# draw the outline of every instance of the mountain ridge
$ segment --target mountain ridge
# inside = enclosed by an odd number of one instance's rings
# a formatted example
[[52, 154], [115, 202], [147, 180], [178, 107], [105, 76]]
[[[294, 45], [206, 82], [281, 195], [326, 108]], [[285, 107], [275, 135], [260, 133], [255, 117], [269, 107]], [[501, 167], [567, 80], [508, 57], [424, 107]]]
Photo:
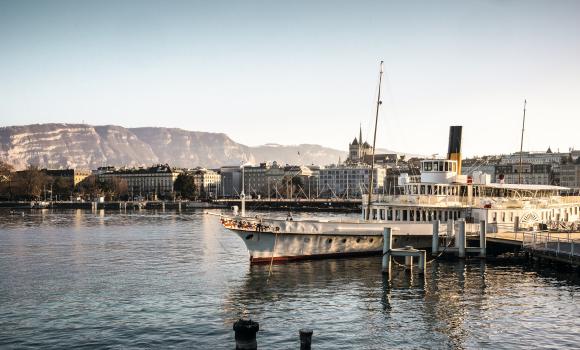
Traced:
[[315, 144], [281, 145], [273, 142], [258, 146], [248, 146], [236, 142], [226, 134], [200, 131], [191, 131], [180, 128], [152, 127], [127, 128], [117, 125], [100, 125], [55, 123], [0, 126], [0, 160], [10, 164], [17, 169], [23, 169], [30, 165], [51, 168], [82, 168], [95, 169], [101, 166], [146, 166], [158, 163], [166, 163], [176, 167], [190, 168], [199, 166], [209, 168], [215, 168], [226, 165], [236, 165], [244, 162], [257, 163], [268, 161], [276, 161], [282, 164], [314, 164], [325, 165], [346, 159], [347, 152]]

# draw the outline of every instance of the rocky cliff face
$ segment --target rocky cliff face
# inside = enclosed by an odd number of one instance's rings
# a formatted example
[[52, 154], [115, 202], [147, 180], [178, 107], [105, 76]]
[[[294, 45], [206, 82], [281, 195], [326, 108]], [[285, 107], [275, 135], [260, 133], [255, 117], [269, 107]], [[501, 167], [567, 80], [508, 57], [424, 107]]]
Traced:
[[339, 157], [344, 160], [347, 153], [317, 145], [282, 146], [273, 144], [256, 147], [250, 147], [237, 143], [224, 134], [189, 131], [180, 129], [151, 127], [141, 128], [126, 128], [111, 125], [103, 126], [93, 126], [82, 124], [37, 124], [33, 125], [4, 127], [0, 128], [0, 160], [8, 163], [21, 170], [30, 164], [50, 168], [82, 168], [93, 169], [104, 165], [127, 166], [151, 165], [157, 163], [166, 163], [178, 167], [193, 167], [200, 166], [212, 168], [224, 165], [236, 165], [245, 162], [256, 163], [275, 160], [282, 164], [323, 164], [336, 163]]

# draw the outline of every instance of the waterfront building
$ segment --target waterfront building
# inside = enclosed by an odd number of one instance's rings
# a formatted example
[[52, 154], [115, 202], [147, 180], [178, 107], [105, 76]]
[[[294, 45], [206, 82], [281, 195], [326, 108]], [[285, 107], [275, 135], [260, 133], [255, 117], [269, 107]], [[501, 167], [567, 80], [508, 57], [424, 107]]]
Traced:
[[[319, 191], [322, 196], [333, 197], [360, 198], [362, 194], [367, 192], [369, 181], [370, 167], [362, 165], [360, 166], [347, 166], [338, 166], [323, 168], [319, 170]], [[374, 192], [382, 192], [384, 188], [384, 183], [386, 175], [386, 169], [381, 167], [374, 168]]]
[[99, 181], [110, 181], [116, 179], [126, 180], [129, 194], [132, 198], [138, 197], [145, 198], [155, 198], [158, 196], [169, 196], [173, 194], [174, 188], [174, 182], [181, 171], [176, 170], [166, 164], [164, 165], [157, 165], [146, 168], [142, 167], [136, 168], [125, 168], [104, 170], [96, 175]]
[[495, 183], [519, 184], [520, 180], [520, 174], [521, 176], [521, 183], [524, 184], [549, 185], [554, 184], [554, 179], [551, 167], [549, 164], [539, 164], [523, 163], [520, 170], [520, 164], [497, 165], [495, 168]]
[[[562, 160], [568, 157], [570, 154], [569, 152], [563, 153], [557, 152], [553, 152], [549, 146], [546, 152], [533, 152], [527, 151], [521, 152], [522, 163], [539, 164], [544, 164], [557, 165], [561, 164]], [[515, 164], [519, 165], [520, 159], [520, 152], [516, 152], [508, 155], [502, 155], [500, 160], [500, 164]]]
[[265, 173], [266, 181], [266, 187], [261, 194], [270, 198], [282, 198], [287, 196], [287, 190], [285, 184], [285, 169], [277, 164], [278, 163], [274, 161], [271, 166], [267, 169]]
[[246, 196], [256, 197], [260, 197], [265, 195], [267, 190], [268, 184], [267, 178], [266, 174], [273, 164], [267, 163], [261, 163], [257, 166], [244, 166], [243, 171], [243, 176], [244, 192]]
[[576, 162], [571, 162], [561, 165], [560, 169], [561, 173], [561, 178], [560, 182], [561, 186], [566, 187], [577, 189], [580, 189], [580, 158], [576, 158]]
[[500, 162], [501, 157], [493, 156], [483, 156], [462, 160], [461, 176], [462, 175], [472, 176], [474, 172], [480, 172], [489, 175], [491, 179], [495, 179], [496, 167]]
[[41, 171], [47, 175], [53, 178], [61, 178], [66, 179], [72, 189], [92, 173], [88, 170], [80, 169], [42, 169]]
[[238, 197], [241, 191], [241, 170], [240, 166], [224, 166], [220, 168], [220, 177], [221, 191], [219, 192], [220, 196], [225, 198]]
[[202, 168], [196, 168], [193, 172], [194, 185], [196, 189], [197, 194], [202, 197], [216, 197], [219, 195], [219, 191], [221, 187], [221, 176], [219, 172], [213, 170]]

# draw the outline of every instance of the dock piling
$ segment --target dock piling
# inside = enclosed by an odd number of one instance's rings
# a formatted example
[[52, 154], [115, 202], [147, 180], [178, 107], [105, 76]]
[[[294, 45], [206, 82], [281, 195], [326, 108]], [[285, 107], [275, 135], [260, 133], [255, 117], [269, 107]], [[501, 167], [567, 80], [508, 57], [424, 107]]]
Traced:
[[436, 219], [433, 223], [433, 229], [432, 248], [432, 255], [436, 255], [438, 253], [439, 247], [439, 237], [440, 221]]
[[[447, 246], [448, 242], [455, 236], [455, 229], [454, 220], [450, 219], [452, 220], [448, 220], [447, 222], [446, 235], [447, 233], [445, 245]], [[456, 245], [457, 247], [457, 243], [456, 241]]]
[[480, 224], [480, 231], [479, 229], [480, 237], [480, 257], [486, 257], [486, 237], [487, 233], [486, 226], [486, 221], [481, 219]]
[[425, 250], [421, 250], [420, 252], [418, 264], [419, 272], [421, 274], [425, 274], [426, 264], [426, 252]]
[[312, 340], [313, 330], [304, 328], [299, 330], [300, 338], [300, 350], [311, 350], [311, 344]]
[[382, 273], [390, 275], [391, 269], [391, 261], [392, 239], [392, 229], [386, 226], [383, 231], [383, 245], [382, 268]]
[[259, 323], [255, 322], [250, 319], [240, 319], [234, 323], [233, 328], [235, 332], [236, 350], [257, 350], [257, 346], [256, 335], [259, 329]]
[[465, 258], [466, 249], [466, 243], [465, 224], [465, 220], [459, 220], [458, 225], [458, 232], [456, 238], [456, 245], [458, 248], [458, 257], [461, 258]]

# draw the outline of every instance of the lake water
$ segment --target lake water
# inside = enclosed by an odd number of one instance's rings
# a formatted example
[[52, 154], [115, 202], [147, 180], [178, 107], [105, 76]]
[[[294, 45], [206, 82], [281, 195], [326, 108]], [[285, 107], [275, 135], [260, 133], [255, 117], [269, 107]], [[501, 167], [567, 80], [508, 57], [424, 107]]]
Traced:
[[23, 217], [0, 210], [0, 349], [125, 348], [234, 349], [233, 322], [244, 315], [259, 322], [258, 344], [261, 349], [299, 349], [298, 330], [304, 327], [313, 328], [313, 349], [453, 348], [578, 348], [580, 344], [580, 284], [576, 275], [534, 270], [524, 266], [475, 261], [459, 262], [435, 262], [428, 265], [426, 276], [411, 275], [396, 266], [390, 282], [381, 275], [380, 257], [324, 260], [274, 265], [269, 277], [269, 266], [250, 266], [248, 254], [242, 241], [219, 225], [219, 220], [200, 211], [178, 212], [107, 212], [38, 210], [24, 212]]

